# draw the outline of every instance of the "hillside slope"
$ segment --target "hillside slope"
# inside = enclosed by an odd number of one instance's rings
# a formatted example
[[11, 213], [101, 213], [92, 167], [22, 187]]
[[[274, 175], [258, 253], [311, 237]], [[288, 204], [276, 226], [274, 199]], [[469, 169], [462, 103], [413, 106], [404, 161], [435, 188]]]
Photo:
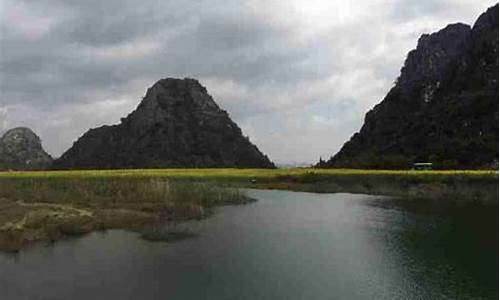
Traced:
[[498, 165], [498, 124], [499, 120], [498, 85], [498, 3], [481, 15], [472, 28], [464, 24], [452, 24], [436, 33], [422, 35], [415, 50], [409, 52], [396, 84], [381, 102], [366, 114], [364, 123], [360, 131], [352, 136], [343, 146], [339, 152], [326, 162], [319, 162], [318, 167], [388, 168], [407, 168], [414, 162], [429, 161], [442, 168], [474, 168]]

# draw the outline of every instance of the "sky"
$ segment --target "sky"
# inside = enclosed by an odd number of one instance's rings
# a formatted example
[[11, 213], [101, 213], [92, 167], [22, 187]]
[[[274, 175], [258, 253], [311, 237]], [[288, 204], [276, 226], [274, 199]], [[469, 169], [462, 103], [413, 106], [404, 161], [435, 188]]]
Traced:
[[436, 31], [451, 23], [473, 24], [479, 15], [497, 1], [481, 0], [363, 0], [356, 1], [316, 0], [243, 0], [237, 1], [207, 0], [0, 0], [0, 134], [11, 127], [24, 126], [32, 128], [42, 139], [44, 148], [54, 157], [58, 157], [71, 146], [74, 141], [90, 128], [117, 123], [137, 106], [148, 88], [158, 80], [165, 77], [196, 78], [260, 149], [276, 163], [313, 163], [331, 156], [362, 126], [365, 113], [382, 99], [393, 85], [408, 52], [415, 47], [420, 35]]

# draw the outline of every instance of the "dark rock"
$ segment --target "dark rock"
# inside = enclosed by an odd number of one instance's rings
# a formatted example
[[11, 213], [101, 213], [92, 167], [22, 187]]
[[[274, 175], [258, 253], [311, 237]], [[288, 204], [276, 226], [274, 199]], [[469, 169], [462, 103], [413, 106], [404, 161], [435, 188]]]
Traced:
[[476, 168], [490, 165], [498, 160], [498, 110], [498, 3], [482, 14], [472, 28], [463, 24], [452, 24], [436, 33], [423, 35], [418, 42], [417, 48], [409, 52], [396, 84], [382, 101], [366, 114], [364, 124], [359, 132], [353, 135], [337, 154], [327, 161], [322, 163], [321, 167], [392, 168], [406, 168], [416, 161], [430, 161], [443, 168]]
[[146, 168], [179, 167], [250, 167], [269, 168], [274, 167], [273, 163], [252, 144], [247, 137], [243, 136], [241, 130], [230, 118], [227, 112], [219, 108], [207, 91], [197, 80], [166, 78], [158, 81], [150, 88], [136, 110], [121, 120], [120, 125], [106, 126], [90, 130], [75, 142], [73, 146], [54, 163], [54, 167], [62, 169], [73, 168]]
[[48, 168], [52, 162], [52, 158], [46, 153], [42, 147], [41, 140], [30, 128], [18, 127], [7, 131], [0, 139], [0, 169], [5, 170], [32, 170]]

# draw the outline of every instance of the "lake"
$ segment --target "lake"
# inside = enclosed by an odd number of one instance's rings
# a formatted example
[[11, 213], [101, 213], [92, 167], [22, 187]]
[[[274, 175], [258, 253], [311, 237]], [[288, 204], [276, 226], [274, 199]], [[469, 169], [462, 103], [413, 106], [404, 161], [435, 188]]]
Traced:
[[0, 253], [0, 299], [498, 299], [498, 205], [466, 204], [453, 201], [414, 200], [354, 194], [324, 194], [263, 190], [248, 190], [248, 195], [259, 200], [251, 205], [220, 207], [216, 214], [206, 220], [190, 222], [187, 226], [198, 232], [196, 237], [172, 243], [143, 241], [136, 233], [120, 230], [92, 233], [82, 237], [66, 239], [50, 245], [36, 245], [15, 254]]

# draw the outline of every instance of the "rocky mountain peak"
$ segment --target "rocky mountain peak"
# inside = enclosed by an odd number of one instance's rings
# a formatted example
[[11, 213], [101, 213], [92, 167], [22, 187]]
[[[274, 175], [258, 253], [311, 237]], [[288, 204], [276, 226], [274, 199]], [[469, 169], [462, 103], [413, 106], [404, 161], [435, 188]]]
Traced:
[[2, 138], [1, 137], [2, 142], [14, 147], [31, 147], [41, 149], [41, 141], [39, 137], [30, 129], [26, 127], [18, 127], [9, 130], [5, 132]]
[[497, 2], [497, 4], [487, 9], [487, 11], [482, 14], [476, 21], [473, 27], [473, 30], [477, 32], [477, 31], [486, 30], [497, 28], [498, 30], [499, 22], [499, 5]]
[[188, 78], [181, 79], [173, 78], [166, 78], [158, 81], [150, 88], [148, 90], [144, 99], [148, 102], [153, 102], [156, 104], [161, 106], [163, 104], [162, 108], [167, 108], [168, 102], [177, 103], [180, 101], [186, 101], [189, 105], [205, 107], [209, 105], [212, 109], [218, 107], [208, 94], [206, 88], [201, 85], [196, 79]]
[[439, 85], [444, 75], [444, 71], [448, 66], [462, 51], [464, 44], [467, 40], [470, 34], [471, 30], [470, 26], [462, 23], [457, 23], [448, 25], [443, 29], [435, 33], [429, 34], [423, 34], [418, 41], [416, 49], [409, 52], [398, 80], [398, 85], [407, 95], [411, 95], [412, 89], [415, 85]]
[[53, 159], [44, 150], [40, 139], [31, 129], [24, 127], [18, 127], [8, 130], [0, 139], [0, 168], [5, 169], [41, 169], [49, 167]]
[[178, 111], [181, 109], [186, 109], [192, 112], [201, 111], [212, 114], [225, 113], [218, 106], [208, 93], [205, 87], [200, 84], [196, 79], [187, 78], [183, 79], [171, 78], [166, 78], [158, 81], [151, 87], [147, 91], [145, 96], [135, 112], [129, 115], [128, 120], [130, 122], [138, 121], [141, 122], [148, 120], [148, 123], [153, 123], [157, 120], [167, 119], [169, 114], [186, 113], [185, 111]]
[[137, 109], [121, 120], [121, 124], [93, 129], [84, 134], [54, 165], [58, 168], [119, 168], [152, 167], [274, 167], [271, 161], [263, 154], [242, 133], [241, 129], [230, 118], [226, 111], [222, 110], [199, 82], [190, 78], [181, 79], [167, 78], [158, 81], [149, 88]]

